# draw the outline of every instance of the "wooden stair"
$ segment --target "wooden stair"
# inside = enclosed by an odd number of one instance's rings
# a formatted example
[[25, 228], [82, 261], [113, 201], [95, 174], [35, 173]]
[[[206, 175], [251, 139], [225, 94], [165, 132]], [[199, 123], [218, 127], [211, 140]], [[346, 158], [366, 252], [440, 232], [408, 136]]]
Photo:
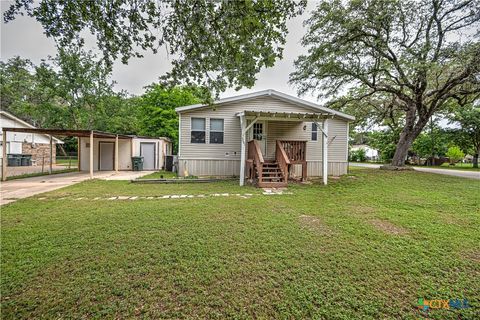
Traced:
[[257, 172], [260, 178], [257, 182], [258, 187], [266, 188], [271, 187], [287, 187], [287, 181], [285, 181], [284, 176], [278, 163], [279, 162], [264, 162], [261, 172]]

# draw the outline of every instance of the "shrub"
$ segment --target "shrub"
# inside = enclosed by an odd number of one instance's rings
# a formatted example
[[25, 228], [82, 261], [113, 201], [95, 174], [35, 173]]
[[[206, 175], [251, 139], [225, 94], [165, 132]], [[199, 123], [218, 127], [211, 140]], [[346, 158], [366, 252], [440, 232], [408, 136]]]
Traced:
[[464, 158], [465, 155], [463, 151], [457, 146], [453, 146], [449, 148], [446, 154], [446, 156], [450, 159], [450, 163], [452, 164], [455, 163]]

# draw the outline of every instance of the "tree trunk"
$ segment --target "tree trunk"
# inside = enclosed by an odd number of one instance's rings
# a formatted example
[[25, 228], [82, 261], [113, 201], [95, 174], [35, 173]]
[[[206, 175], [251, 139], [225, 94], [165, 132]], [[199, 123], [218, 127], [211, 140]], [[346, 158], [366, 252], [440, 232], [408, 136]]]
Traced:
[[405, 161], [407, 157], [409, 148], [410, 148], [413, 142], [423, 129], [427, 123], [429, 118], [429, 115], [423, 115], [416, 123], [416, 109], [418, 109], [414, 107], [407, 111], [405, 127], [403, 129], [401, 133], [391, 165], [397, 167], [401, 167], [405, 166]]
[[391, 165], [394, 166], [401, 167], [405, 165], [405, 161], [408, 154], [408, 151], [414, 139], [413, 134], [414, 133], [406, 133], [405, 135], [403, 131], [402, 133], [396, 147], [395, 153], [393, 157]]
[[478, 162], [479, 162], [480, 147], [479, 149], [478, 147], [476, 154], [473, 155], [473, 168], [479, 168]]

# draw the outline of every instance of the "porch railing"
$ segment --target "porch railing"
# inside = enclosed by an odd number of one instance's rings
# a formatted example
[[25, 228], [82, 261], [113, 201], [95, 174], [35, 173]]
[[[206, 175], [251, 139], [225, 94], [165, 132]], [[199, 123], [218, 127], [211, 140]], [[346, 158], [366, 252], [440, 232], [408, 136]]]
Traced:
[[248, 160], [253, 160], [254, 163], [256, 168], [258, 180], [261, 184], [264, 160], [261, 150], [260, 146], [257, 140], [252, 140], [248, 142]]
[[284, 148], [281, 142], [277, 140], [276, 143], [276, 160], [279, 166], [283, 176], [284, 180], [285, 181], [289, 181], [288, 180], [290, 161]]
[[301, 163], [305, 161], [306, 159], [306, 141], [286, 140], [281, 140], [276, 142], [282, 146], [282, 147], [285, 151], [287, 156], [291, 163]]

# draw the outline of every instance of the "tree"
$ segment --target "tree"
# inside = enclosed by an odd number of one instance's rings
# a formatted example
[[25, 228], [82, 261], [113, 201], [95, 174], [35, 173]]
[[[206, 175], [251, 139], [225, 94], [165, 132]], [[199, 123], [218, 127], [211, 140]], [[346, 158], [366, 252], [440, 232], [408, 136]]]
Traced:
[[457, 146], [453, 146], [449, 148], [446, 154], [446, 156], [450, 159], [450, 163], [453, 164], [459, 161], [464, 158], [465, 155], [461, 149]]
[[391, 160], [395, 152], [395, 147], [398, 141], [398, 132], [394, 131], [390, 129], [386, 129], [384, 130], [374, 131], [369, 134], [369, 146], [373, 148], [378, 150], [380, 155], [380, 159], [385, 162]]
[[251, 86], [255, 83], [257, 73], [263, 68], [272, 67], [277, 59], [281, 59], [287, 31], [287, 20], [301, 13], [305, 5], [305, 1], [284, 0], [244, 1], [207, 1], [203, 0], [191, 1], [176, 0], [146, 1], [133, 0], [115, 1], [92, 1], [74, 0], [70, 1], [42, 0], [35, 2], [28, 0], [16, 0], [4, 14], [4, 22], [14, 20], [17, 15], [25, 13], [34, 18], [43, 26], [46, 35], [54, 39], [59, 49], [83, 46], [85, 42], [84, 35], [90, 32], [96, 40], [96, 44], [103, 54], [103, 58], [109, 65], [119, 57], [125, 64], [132, 57], [141, 57], [144, 50], [150, 50], [156, 53], [163, 45], [172, 58], [173, 68], [163, 79], [172, 85], [197, 83], [219, 92], [230, 86], [234, 87]]
[[459, 125], [459, 129], [454, 130], [456, 134], [457, 142], [465, 152], [473, 151], [473, 167], [478, 168], [480, 149], [480, 107], [473, 104], [475, 103], [471, 103], [462, 108], [456, 109], [449, 117], [451, 123]]
[[171, 138], [174, 142], [174, 146], [178, 146], [178, 115], [174, 109], [178, 107], [195, 104], [204, 101], [209, 95], [208, 89], [194, 86], [190, 86], [167, 88], [159, 84], [153, 84], [147, 87], [146, 93], [142, 95], [137, 103], [140, 105], [140, 124], [141, 122], [140, 134], [157, 137], [160, 136]]
[[[300, 56], [295, 63], [297, 70], [291, 74], [290, 82], [298, 86], [300, 95], [310, 90], [318, 92], [319, 96], [331, 98], [330, 105], [339, 109], [355, 101], [378, 100], [374, 105], [383, 113], [393, 110], [401, 114], [401, 130], [392, 161], [393, 166], [403, 166], [410, 146], [426, 125], [430, 117], [443, 108], [448, 101], [480, 91], [479, 77], [480, 69], [480, 45], [478, 41], [479, 15], [478, 0], [452, 1], [429, 0], [415, 1], [402, 0], [396, 1], [348, 1], [333, 0], [321, 2], [307, 21], [309, 28], [301, 43], [309, 49], [308, 54]], [[344, 95], [345, 90], [349, 90], [348, 94]]]
[[110, 69], [103, 62], [96, 62], [96, 55], [78, 50], [74, 52], [62, 50], [56, 57], [42, 61], [38, 66], [27, 60], [16, 57], [4, 62], [0, 62], [0, 87], [2, 108], [39, 127], [52, 128], [92, 129], [125, 133], [138, 133], [138, 123], [136, 115], [136, 105], [131, 104], [124, 91], [119, 93], [113, 91], [114, 82], [110, 80]]

